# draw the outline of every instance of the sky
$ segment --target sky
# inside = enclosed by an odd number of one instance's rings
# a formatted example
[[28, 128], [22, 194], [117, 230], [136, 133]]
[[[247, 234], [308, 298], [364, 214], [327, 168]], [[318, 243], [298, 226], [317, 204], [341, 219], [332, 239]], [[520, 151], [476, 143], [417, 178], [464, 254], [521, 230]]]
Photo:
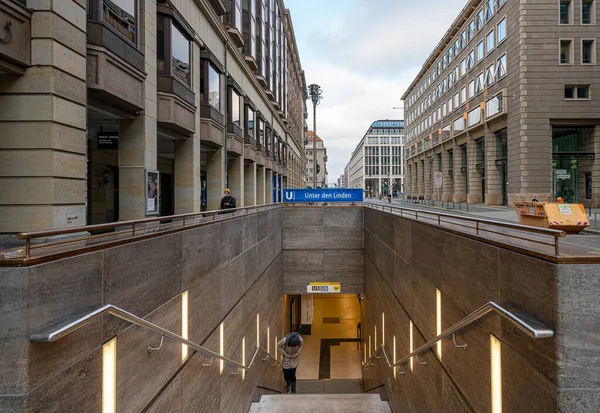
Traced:
[[[400, 99], [427, 59], [468, 0], [285, 0], [286, 7], [290, 10], [302, 66], [305, 72], [307, 84], [317, 83], [323, 90], [323, 100], [317, 108], [317, 133], [324, 141], [327, 148], [329, 183], [337, 182], [356, 147], [372, 123], [380, 119], [403, 119], [403, 109], [394, 109], [403, 107]], [[309, 116], [308, 122], [309, 130], [313, 129], [313, 102], [307, 101]]]

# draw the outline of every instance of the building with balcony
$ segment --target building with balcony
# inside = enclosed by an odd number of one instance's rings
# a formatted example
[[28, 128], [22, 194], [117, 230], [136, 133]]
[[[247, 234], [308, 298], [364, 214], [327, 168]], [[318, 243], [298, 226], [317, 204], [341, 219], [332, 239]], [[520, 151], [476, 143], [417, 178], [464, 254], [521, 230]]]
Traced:
[[0, 200], [0, 234], [68, 227], [218, 209], [224, 188], [229, 187], [241, 207], [277, 201], [284, 186], [301, 186], [305, 181], [304, 133], [306, 84], [295, 40], [291, 17], [282, 0], [198, 0], [170, 1], [104, 0], [41, 2], [18, 0], [0, 0], [0, 167], [4, 192]]
[[306, 182], [305, 186], [309, 186], [313, 188], [326, 188], [328, 183], [327, 158], [327, 150], [322, 139], [317, 134], [316, 139], [317, 161], [317, 169], [316, 184], [313, 185], [314, 172], [313, 171], [314, 166], [313, 163], [314, 159], [313, 150], [315, 146], [314, 141], [314, 132], [310, 130], [306, 132], [306, 140], [305, 153], [307, 162], [306, 165]]
[[447, 201], [508, 205], [520, 200], [531, 200], [536, 194], [544, 202], [561, 196], [568, 202], [577, 202], [596, 207], [600, 206], [600, 159], [595, 158], [600, 149], [600, 119], [597, 96], [592, 91], [600, 86], [600, 70], [596, 61], [598, 27], [596, 1], [550, 0], [523, 3], [512, 0], [471, 0], [465, 7], [440, 41], [402, 98], [405, 104], [406, 124], [407, 194], [426, 199], [438, 199], [432, 184], [435, 171], [443, 174], [441, 198]]
[[347, 173], [346, 184], [347, 188], [360, 188], [364, 189], [367, 197], [383, 195], [390, 193], [398, 195], [404, 193], [404, 120], [378, 120], [372, 124], [355, 149], [345, 169]]

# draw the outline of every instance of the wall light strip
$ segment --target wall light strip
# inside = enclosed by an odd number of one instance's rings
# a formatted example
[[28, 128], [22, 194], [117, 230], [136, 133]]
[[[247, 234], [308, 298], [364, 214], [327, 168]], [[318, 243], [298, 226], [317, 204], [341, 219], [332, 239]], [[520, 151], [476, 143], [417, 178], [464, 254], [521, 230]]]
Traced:
[[258, 313], [256, 316], [256, 344], [258, 348], [260, 345], [260, 316]]
[[490, 349], [491, 371], [491, 413], [502, 413], [502, 382], [501, 349], [501, 343], [497, 338], [490, 334]]
[[[436, 289], [436, 335], [440, 335], [442, 332], [442, 316], [441, 299], [442, 301], [441, 291], [438, 289]], [[437, 342], [437, 353], [440, 360], [442, 359], [442, 342], [441, 340]]]
[[[409, 353], [412, 353], [413, 351], [413, 323], [411, 319], [410, 321], [410, 326], [409, 324], [410, 329], [409, 330], [409, 334], [410, 344]], [[413, 371], [413, 357], [411, 357], [410, 360], [410, 369], [412, 373]]]
[[116, 337], [103, 345], [103, 354], [102, 385], [102, 413], [116, 413], [116, 360], [117, 342]]
[[[224, 323], [220, 323], [220, 352], [219, 354], [224, 357]], [[219, 363], [219, 368], [220, 374], [222, 374], [224, 370], [224, 361], [221, 359]]]
[[[393, 336], [393, 363], [394, 365], [397, 361], [396, 356], [396, 338], [397, 337]], [[393, 368], [394, 374], [394, 378], [396, 378], [397, 374], [397, 367], [394, 366]]]
[[[246, 338], [244, 337], [242, 341], [242, 365], [246, 366]], [[246, 374], [246, 370], [244, 369], [242, 369], [242, 381], [246, 380], [245, 379]]]
[[385, 315], [382, 311], [382, 343], [385, 347]]
[[267, 327], [267, 353], [271, 354], [270, 353], [270, 327]]
[[[188, 333], [188, 289], [182, 293], [182, 337], [189, 340]], [[188, 356], [188, 346], [182, 343], [182, 361], [186, 360]]]

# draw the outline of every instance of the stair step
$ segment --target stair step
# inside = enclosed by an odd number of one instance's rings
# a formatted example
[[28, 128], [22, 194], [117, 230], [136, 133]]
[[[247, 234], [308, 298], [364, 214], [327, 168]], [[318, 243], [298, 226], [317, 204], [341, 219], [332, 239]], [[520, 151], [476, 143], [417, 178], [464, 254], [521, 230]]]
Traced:
[[298, 413], [361, 413], [365, 412], [376, 413], [392, 413], [388, 402], [382, 402], [378, 394], [294, 394], [296, 395], [289, 394], [287, 395], [266, 395], [262, 397], [259, 403], [253, 403], [250, 408], [249, 413], [287, 413], [291, 412]]
[[360, 380], [299, 380], [297, 383], [297, 394], [357, 394], [361, 392]]

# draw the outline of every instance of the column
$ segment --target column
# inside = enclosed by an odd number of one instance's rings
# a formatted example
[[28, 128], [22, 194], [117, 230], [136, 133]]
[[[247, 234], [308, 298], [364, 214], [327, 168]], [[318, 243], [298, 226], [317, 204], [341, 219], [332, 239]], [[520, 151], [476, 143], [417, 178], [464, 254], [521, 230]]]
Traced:
[[467, 198], [466, 195], [466, 171], [464, 174], [461, 170], [463, 163], [463, 157], [465, 156], [459, 145], [455, 143], [453, 149], [453, 162], [454, 164], [453, 169], [454, 173], [453, 174], [454, 187], [453, 202], [465, 202]]
[[220, 209], [220, 203], [225, 187], [225, 152], [224, 148], [220, 148], [217, 150], [208, 154], [207, 155], [207, 167], [206, 165], [207, 173], [207, 210], [211, 211]]
[[592, 170], [592, 198], [591, 202], [593, 208], [600, 208], [600, 125], [596, 125], [594, 132], [594, 137], [593, 148], [596, 155], [593, 163]]
[[502, 205], [502, 192], [503, 188], [502, 177], [502, 169], [497, 167], [495, 161], [499, 158], [496, 135], [490, 130], [487, 124], [485, 124], [484, 134], [485, 144], [485, 176], [486, 192], [485, 205]]
[[156, 5], [154, 1], [146, 1], [141, 4], [140, 11], [140, 28], [140, 48], [144, 55], [146, 71], [149, 75], [144, 82], [145, 109], [143, 114], [132, 120], [123, 120], [119, 122], [119, 219], [124, 220], [140, 219], [146, 217], [146, 170], [157, 170], [157, 120], [156, 51], [156, 22], [154, 16], [156, 16]]
[[228, 160], [228, 186], [231, 191], [231, 195], [236, 198], [236, 204], [238, 208], [245, 206], [244, 199], [245, 195], [244, 184], [244, 158], [241, 156]]
[[244, 166], [244, 196], [245, 206], [252, 206], [257, 205], [257, 166], [255, 162], [251, 162]]
[[256, 205], [264, 205], [266, 202], [265, 196], [266, 188], [265, 182], [266, 178], [266, 170], [264, 166], [257, 166], [256, 171]]
[[269, 169], [267, 169], [265, 175], [265, 203], [270, 205], [273, 201], [273, 170]]
[[418, 184], [418, 195], [419, 199], [424, 199], [425, 191], [425, 178], [426, 174], [425, 170], [426, 166], [425, 164], [425, 160], [420, 160], [419, 163], [419, 167], [417, 179]]
[[431, 163], [435, 160], [432, 158], [427, 158], [424, 163], [424, 167], [425, 195], [425, 200], [430, 200], [432, 197], [432, 173], [434, 169], [434, 165]]
[[450, 156], [449, 152], [444, 149], [442, 151], [442, 171], [443, 177], [442, 196], [442, 200], [447, 202], [453, 200], [454, 187], [453, 182], [453, 177], [451, 176], [449, 171], [452, 170], [452, 174], [454, 174], [453, 167], [450, 163]]
[[479, 204], [483, 202], [482, 189], [482, 175], [480, 170], [478, 170], [476, 166], [478, 162], [477, 145], [476, 141], [467, 133], [467, 155], [468, 159], [467, 163], [468, 185], [467, 201], [471, 204]]
[[[34, 11], [31, 23], [31, 65], [21, 77], [0, 74], [0, 164], [2, 168], [2, 186], [0, 198], [0, 233], [12, 233], [80, 226], [86, 224], [86, 20], [85, 3], [80, 1], [64, 0], [60, 2], [28, 1], [28, 7]], [[4, 37], [4, 19], [0, 31]]]
[[201, 211], [201, 206], [200, 157], [201, 157], [199, 136], [195, 135], [190, 137], [184, 142], [176, 142], [175, 147], [174, 172], [174, 191], [175, 201], [174, 210], [175, 214], [179, 214], [197, 212]]

